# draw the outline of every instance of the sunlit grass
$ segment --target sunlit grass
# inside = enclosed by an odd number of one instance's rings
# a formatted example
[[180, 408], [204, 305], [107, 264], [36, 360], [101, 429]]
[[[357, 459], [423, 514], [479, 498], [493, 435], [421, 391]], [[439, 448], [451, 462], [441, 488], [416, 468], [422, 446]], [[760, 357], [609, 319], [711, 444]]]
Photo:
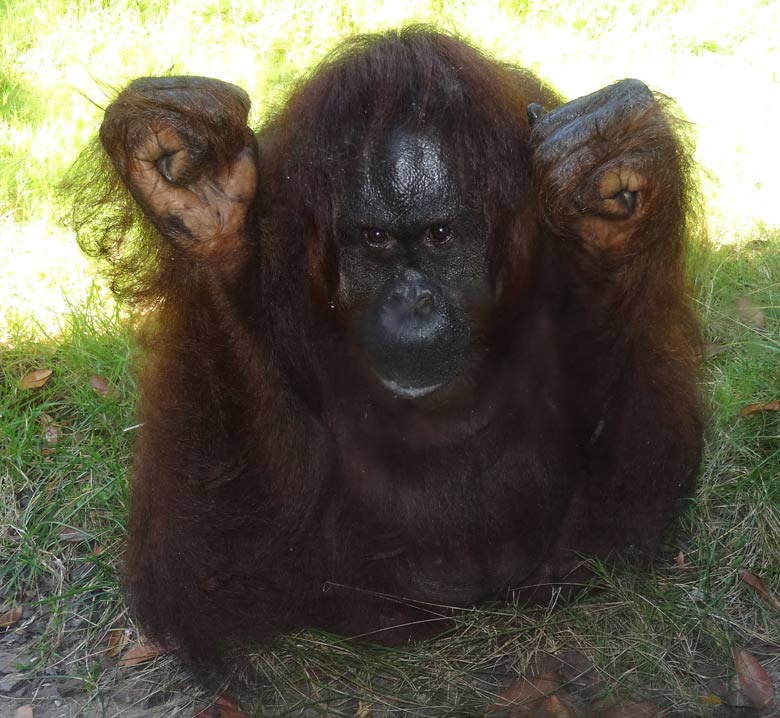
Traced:
[[[675, 98], [696, 129], [712, 237], [722, 243], [749, 235], [756, 222], [780, 225], [780, 178], [776, 158], [780, 156], [780, 136], [775, 127], [780, 108], [776, 36], [780, 27], [780, 3], [741, 3], [736, 0], [674, 0], [658, 3], [581, 3], [569, 0], [543, 5], [494, 1], [449, 3], [394, 0], [379, 2], [272, 2], [196, 0], [160, 3], [42, 0], [36, 3], [8, 2], [0, 11], [0, 217], [0, 273], [16, 273], [15, 264], [26, 260], [18, 239], [21, 233], [32, 244], [44, 241], [54, 254], [78, 253], [70, 236], [59, 228], [52, 207], [57, 179], [98, 126], [102, 106], [129, 80], [140, 75], [175, 73], [213, 75], [245, 87], [254, 99], [254, 122], [279, 105], [294, 81], [346, 35], [396, 26], [411, 21], [429, 22], [464, 35], [498, 57], [531, 67], [569, 96], [583, 94], [630, 75]], [[41, 285], [62, 283], [77, 291], [64, 266], [40, 272], [37, 280], [22, 269], [21, 278], [0, 286], [0, 304], [6, 307], [9, 293], [36, 295]], [[58, 305], [35, 301], [44, 313]]]
[[[48, 218], [35, 218], [16, 222], [10, 216], [0, 219], [0, 345], [8, 344], [14, 335], [18, 336], [20, 324], [28, 327], [27, 335], [32, 337], [57, 331], [69, 308], [69, 301], [83, 301], [95, 277], [94, 267], [74, 247], [75, 242]], [[106, 292], [105, 302], [111, 301]]]
[[[0, 587], [0, 606], [23, 603], [30, 614], [47, 616], [45, 636], [24, 653], [32, 671], [47, 670], [73, 650], [68, 665], [76, 673], [87, 663], [92, 650], [77, 649], [71, 640], [64, 641], [64, 633], [79, 627], [77, 642], [101, 640], [107, 623], [121, 613], [116, 567], [126, 510], [126, 478], [131, 432], [124, 431], [131, 423], [136, 388], [129, 366], [129, 334], [118, 314], [107, 312], [98, 295], [91, 293], [85, 306], [65, 308], [57, 326], [58, 341], [41, 341], [42, 329], [31, 332], [30, 327], [13, 319], [7, 322], [8, 341], [0, 348]], [[30, 370], [48, 369], [52, 373], [44, 387], [31, 390], [23, 387], [22, 379]], [[103, 394], [95, 390], [89, 378], [100, 376], [107, 387]]]

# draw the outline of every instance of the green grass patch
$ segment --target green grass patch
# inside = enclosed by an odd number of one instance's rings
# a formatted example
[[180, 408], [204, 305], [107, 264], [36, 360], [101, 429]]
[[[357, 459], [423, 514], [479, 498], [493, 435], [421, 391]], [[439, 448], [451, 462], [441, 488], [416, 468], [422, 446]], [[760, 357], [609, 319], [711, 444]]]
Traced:
[[[126, 511], [128, 461], [130, 457], [135, 383], [129, 373], [129, 331], [117, 315], [106, 315], [98, 303], [71, 310], [56, 340], [30, 335], [30, 325], [16, 325], [13, 344], [0, 349], [0, 581], [2, 603], [22, 603], [32, 610], [44, 610], [51, 622], [43, 640], [38, 643], [35, 656], [44, 665], [59, 653], [64, 629], [76, 605], [85, 604], [77, 613], [87, 624], [104, 631], [106, 617], [120, 611], [116, 569]], [[23, 389], [24, 377], [34, 370], [51, 370], [51, 375], [43, 387]]]

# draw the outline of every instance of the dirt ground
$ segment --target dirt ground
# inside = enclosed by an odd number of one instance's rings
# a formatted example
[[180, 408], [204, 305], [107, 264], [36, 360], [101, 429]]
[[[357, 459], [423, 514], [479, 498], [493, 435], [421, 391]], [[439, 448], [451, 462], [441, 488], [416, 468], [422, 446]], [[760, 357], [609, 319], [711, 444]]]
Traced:
[[[54, 620], [45, 606], [25, 609], [18, 621], [0, 631], [0, 718], [238, 718], [244, 715], [236, 708], [211, 708], [214, 695], [205, 693], [168, 655], [134, 665], [122, 665], [118, 650], [112, 653], [104, 630], [91, 632], [82, 601], [74, 600], [70, 617], [53, 629]], [[560, 698], [569, 707], [562, 713], [558, 702], [531, 712], [519, 707], [486, 713], [487, 706], [456, 713], [463, 716], [497, 715], [524, 718], [536, 715], [569, 718], [602, 717], [602, 709], [595, 708], [602, 702], [606, 686], [591, 663], [580, 653], [569, 651], [569, 655], [549, 656], [526, 677], [493, 676], [497, 700], [522, 701], [529, 691], [548, 694], [556, 701]], [[691, 718], [696, 715], [717, 718], [780, 718], [780, 666], [774, 661], [768, 676], [775, 698], [757, 711], [755, 696], [751, 707], [750, 685], [745, 692], [737, 683], [714, 679], [707, 686], [710, 705], [702, 704], [701, 711], [681, 713], [665, 711], [653, 704], [636, 712], [630, 707], [603, 714], [615, 718]], [[339, 704], [338, 714], [367, 718], [410, 715], [408, 710], [355, 701]], [[311, 707], [292, 711], [297, 716], [332, 714], [316, 699]], [[442, 705], [435, 709], [421, 700], [418, 715], [445, 716]], [[760, 657], [771, 656], [773, 647], [756, 645], [751, 647]], [[39, 658], [42, 648], [57, 645], [56, 655]], [[261, 709], [259, 715], [280, 715], [279, 702], [273, 710]], [[301, 686], [301, 696], [309, 690]], [[38, 657], [38, 668], [31, 669]], [[331, 691], [339, 694], [338, 684]]]
[[[159, 658], [154, 665], [121, 668], [103, 655], [90, 655], [89, 622], [81, 617], [83, 606], [75, 600], [71, 617], [59, 626], [55, 626], [50, 611], [42, 604], [34, 608], [26, 608], [18, 621], [4, 629], [0, 627], [0, 718], [142, 718], [192, 716], [198, 712], [196, 707], [204, 695], [186, 675], [177, 669], [170, 658]], [[50, 646], [53, 642], [57, 647], [57, 655], [39, 658], [44, 646]], [[41, 661], [37, 670], [29, 670], [37, 659]], [[52, 641], [52, 631], [57, 631], [57, 639]]]

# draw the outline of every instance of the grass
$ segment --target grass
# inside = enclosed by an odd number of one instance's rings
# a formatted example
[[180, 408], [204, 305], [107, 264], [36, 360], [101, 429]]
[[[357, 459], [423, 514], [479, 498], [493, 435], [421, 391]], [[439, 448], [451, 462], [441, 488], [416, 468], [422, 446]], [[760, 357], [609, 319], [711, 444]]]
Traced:
[[[131, 445], [126, 420], [132, 414], [135, 386], [128, 374], [129, 336], [116, 316], [104, 316], [102, 306], [94, 303], [95, 313], [82, 306], [68, 314], [60, 335], [50, 341], [18, 334], [13, 345], [2, 348], [0, 399], [0, 502], [3, 507], [0, 541], [0, 582], [4, 602], [22, 602], [32, 611], [44, 609], [50, 621], [44, 637], [31, 657], [40, 669], [59, 659], [65, 631], [75, 627], [67, 616], [81, 603], [78, 614], [101, 633], [88, 638], [103, 638], [105, 616], [119, 611], [115, 571], [126, 507], [126, 477]], [[53, 372], [45, 387], [29, 390], [21, 388], [20, 381], [29, 371], [46, 368]], [[90, 376], [102, 376], [110, 383], [107, 397], [90, 386]]]
[[[126, 482], [132, 449], [136, 357], [130, 327], [58, 221], [57, 181], [98, 125], [101, 105], [132, 76], [173, 72], [213, 75], [244, 86], [255, 100], [255, 121], [280, 104], [295, 78], [346, 35], [418, 19], [459, 31], [498, 56], [530, 66], [570, 96], [585, 93], [623, 76], [637, 76], [674, 97], [697, 130], [703, 190], [713, 243], [692, 261], [696, 295], [710, 348], [701, 380], [711, 401], [711, 421], [700, 489], [677, 537], [662, 551], [652, 576], [637, 576], [628, 568], [597, 567], [599, 591], [548, 610], [528, 611], [500, 605], [461, 613], [455, 629], [441, 639], [402, 651], [365, 648], [312, 632], [288, 637], [255, 659], [266, 681], [246, 698], [268, 713], [352, 715], [410, 712], [432, 715], [482, 715], [506, 682], [536, 666], [542, 655], [573, 651], [598, 669], [603, 690], [642, 695], [689, 716], [716, 714], [715, 687], [734, 678], [732, 647], [748, 647], [775, 678], [780, 671], [780, 616], [739, 578], [744, 569], [760, 575], [770, 591], [780, 593], [780, 411], [738, 415], [744, 405], [780, 400], [780, 174], [773, 166], [780, 153], [777, 45], [780, 5], [773, 2], [738, 3], [734, 0], [671, 0], [646, 6], [637, 2], [578, 3], [392, 1], [368, 3], [145, 0], [0, 2], [0, 555], [0, 612], [19, 602], [44, 626], [28, 656], [28, 673], [81, 681], [96, 707], [124, 673], [105, 657], [107, 631], [127, 625], [117, 579], [126, 506]], [[183, 680], [167, 660], [132, 670], [135, 682], [160, 695]], [[54, 370], [46, 386], [26, 391], [19, 386], [27, 371], [43, 368]], [[100, 394], [89, 380], [105, 378], [109, 389]]]

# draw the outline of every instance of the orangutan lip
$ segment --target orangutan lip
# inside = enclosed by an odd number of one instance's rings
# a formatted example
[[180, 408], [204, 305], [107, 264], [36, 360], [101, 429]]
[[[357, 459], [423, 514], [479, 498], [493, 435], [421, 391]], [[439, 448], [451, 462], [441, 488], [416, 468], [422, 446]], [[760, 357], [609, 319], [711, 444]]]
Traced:
[[384, 379], [380, 377], [382, 384], [398, 398], [411, 399], [420, 398], [434, 392], [444, 386], [444, 383], [440, 383], [421, 387], [414, 387], [406, 386], [394, 381]]

